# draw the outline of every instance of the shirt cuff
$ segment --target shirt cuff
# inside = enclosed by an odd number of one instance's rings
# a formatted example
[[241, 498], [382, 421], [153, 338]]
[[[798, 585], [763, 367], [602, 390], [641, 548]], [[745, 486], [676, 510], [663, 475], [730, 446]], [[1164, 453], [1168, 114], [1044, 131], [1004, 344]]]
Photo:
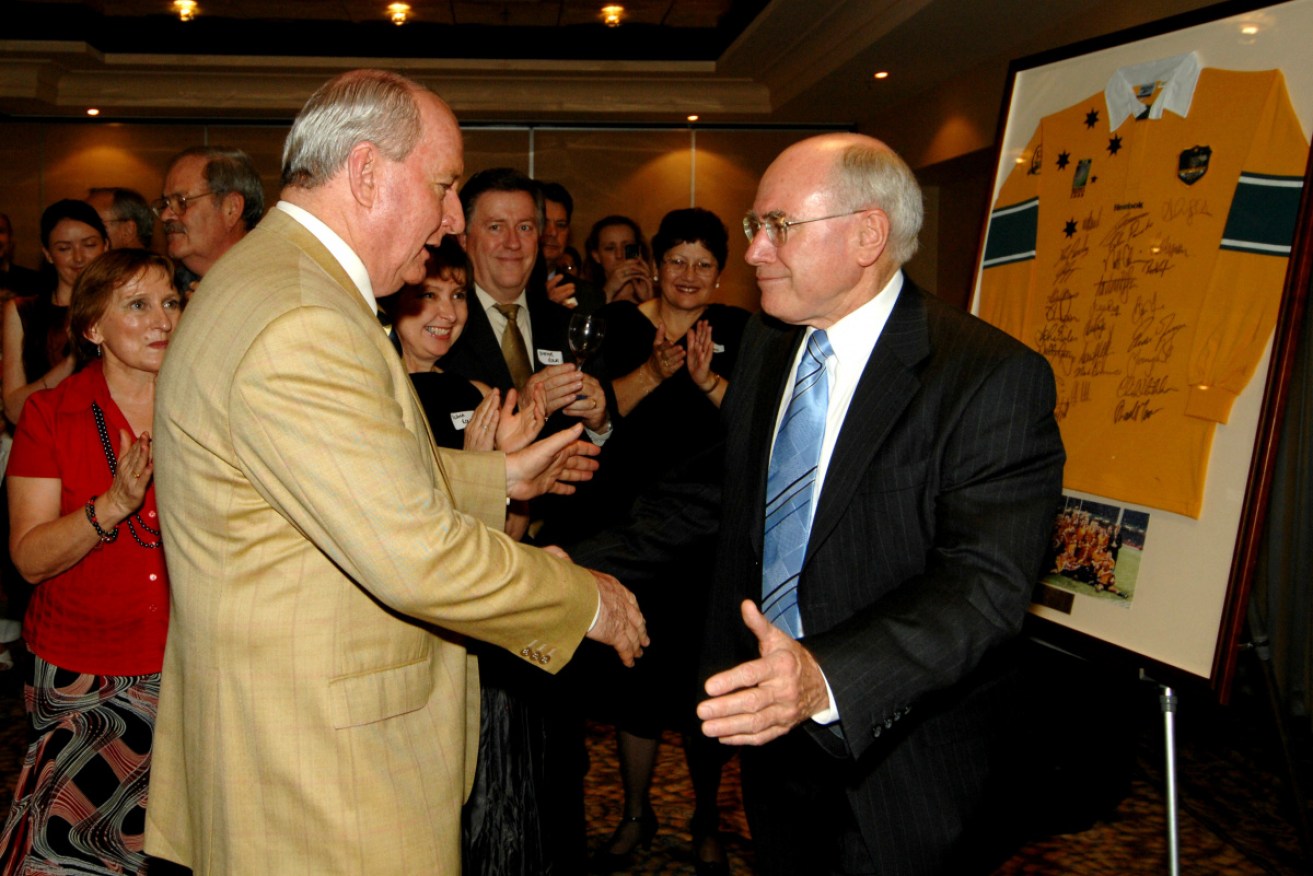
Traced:
[[830, 705], [825, 709], [811, 716], [811, 720], [821, 725], [828, 725], [836, 723], [840, 717], [835, 698], [831, 686], [822, 671], [822, 678], [825, 683], [827, 696]]
[[613, 433], [613, 426], [608, 419], [607, 428], [604, 432], [595, 432], [585, 426], [585, 432], [589, 439], [597, 446], [603, 446]]

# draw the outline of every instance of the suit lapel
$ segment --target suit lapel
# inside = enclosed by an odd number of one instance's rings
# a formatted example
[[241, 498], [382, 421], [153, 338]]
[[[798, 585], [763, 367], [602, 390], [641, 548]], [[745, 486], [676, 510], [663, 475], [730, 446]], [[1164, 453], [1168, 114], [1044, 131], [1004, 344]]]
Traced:
[[920, 381], [913, 368], [930, 353], [923, 293], [907, 280], [877, 343], [873, 349], [853, 396], [830, 460], [810, 533], [807, 560], [811, 558], [839, 522], [875, 456], [919, 389]]
[[[751, 543], [756, 557], [762, 557], [763, 545], [767, 477], [774, 433], [775, 420], [784, 397], [790, 390], [792, 380], [791, 365], [803, 332], [803, 328], [767, 321], [768, 335], [760, 346], [762, 362], [756, 371], [755, 398], [751, 414], [747, 459], [755, 460], [758, 474], [753, 480]], [[754, 369], [744, 368], [744, 373], [751, 374]]]
[[463, 348], [458, 356], [453, 356], [456, 370], [464, 376], [488, 382], [494, 387], [504, 390], [514, 384], [486, 312], [477, 296], [471, 294], [466, 325], [458, 344]]

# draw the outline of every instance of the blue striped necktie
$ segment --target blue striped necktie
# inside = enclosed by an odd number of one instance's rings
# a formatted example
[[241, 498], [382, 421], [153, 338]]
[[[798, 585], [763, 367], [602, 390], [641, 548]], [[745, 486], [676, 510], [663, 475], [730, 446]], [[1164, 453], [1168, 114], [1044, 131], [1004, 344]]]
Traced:
[[791, 397], [775, 441], [768, 471], [765, 530], [763, 550], [762, 609], [767, 618], [797, 639], [801, 634], [801, 620], [797, 602], [797, 585], [807, 546], [813, 514], [812, 496], [824, 433], [829, 393], [825, 362], [833, 353], [824, 330], [816, 330], [809, 338], [805, 353], [799, 360]]

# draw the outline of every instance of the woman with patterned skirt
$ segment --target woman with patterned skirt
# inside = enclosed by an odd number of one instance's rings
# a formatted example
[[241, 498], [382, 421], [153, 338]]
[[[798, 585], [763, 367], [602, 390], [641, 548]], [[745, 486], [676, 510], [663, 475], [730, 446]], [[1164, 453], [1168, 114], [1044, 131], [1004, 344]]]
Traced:
[[11, 522], [10, 549], [19, 572], [36, 586], [24, 619], [24, 635], [34, 658], [24, 691], [31, 738], [0, 844], [0, 876], [34, 873], [120, 874], [145, 872], [147, 857], [142, 851], [146, 794], [168, 612], [168, 587], [152, 479], [151, 431], [155, 380], [181, 309], [170, 260], [141, 250], [116, 250], [100, 258], [79, 274], [69, 308], [78, 369], [55, 387], [29, 396], [19, 420], [8, 470]]

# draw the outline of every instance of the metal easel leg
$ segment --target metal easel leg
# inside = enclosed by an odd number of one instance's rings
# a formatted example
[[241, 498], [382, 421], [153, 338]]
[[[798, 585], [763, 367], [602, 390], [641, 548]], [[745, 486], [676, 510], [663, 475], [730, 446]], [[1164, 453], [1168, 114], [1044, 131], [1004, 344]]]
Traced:
[[1160, 685], [1160, 695], [1159, 699], [1164, 721], [1165, 761], [1165, 773], [1169, 869], [1170, 876], [1179, 876], [1180, 870], [1178, 812], [1174, 721], [1177, 708], [1177, 697], [1171, 687]]

